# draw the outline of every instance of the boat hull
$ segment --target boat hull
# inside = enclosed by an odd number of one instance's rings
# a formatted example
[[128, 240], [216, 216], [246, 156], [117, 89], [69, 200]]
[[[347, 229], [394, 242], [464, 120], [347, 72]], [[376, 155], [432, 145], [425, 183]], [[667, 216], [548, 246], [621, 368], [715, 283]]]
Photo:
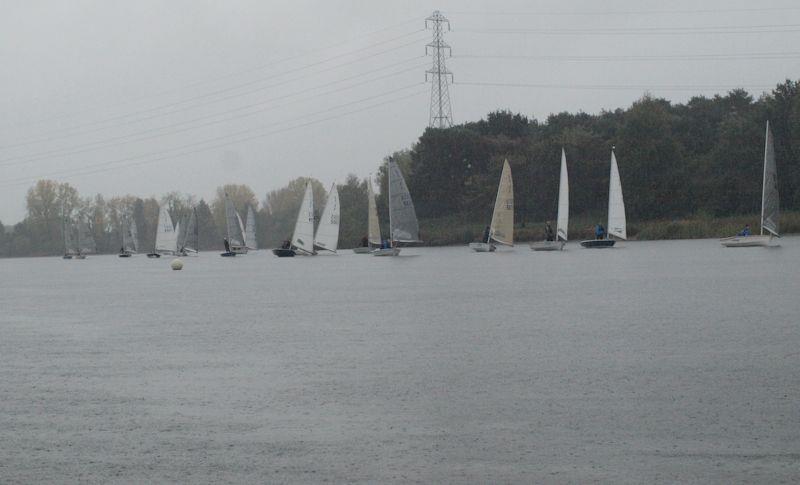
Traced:
[[369, 247], [356, 247], [358, 248], [353, 248], [352, 251], [356, 254], [370, 254], [373, 250], [373, 248]]
[[79, 254], [74, 256], [74, 259], [78, 260], [82, 260], [86, 259], [86, 255], [82, 254]]
[[161, 256], [161, 254], [155, 253], [150, 253], [146, 255], [148, 256], [146, 257], [151, 258], [160, 258]]
[[296, 255], [295, 251], [291, 249], [277, 248], [272, 250], [273, 254], [277, 256], [278, 257], [293, 257]]
[[537, 241], [529, 245], [532, 250], [537, 251], [558, 251], [562, 250], [565, 244], [565, 241]]
[[126, 252], [125, 253], [121, 253], [117, 256], [119, 257], [122, 258], [129, 258], [133, 255], [130, 253]]
[[391, 248], [386, 248], [376, 249], [371, 253], [375, 256], [398, 256], [400, 252], [400, 248], [395, 247]]
[[610, 248], [614, 246], [616, 241], [612, 239], [595, 239], [593, 240], [589, 240], [581, 241], [580, 245], [585, 248]]
[[220, 252], [220, 256], [223, 257], [235, 257], [237, 253], [229, 251], [221, 253]]
[[496, 245], [489, 243], [478, 242], [474, 242], [469, 244], [470, 249], [476, 252], [494, 252], [496, 249]]
[[70, 260], [74, 258], [73, 257], [72, 255], [64, 255], [63, 254], [62, 259], [66, 260]]
[[763, 235], [754, 235], [750, 236], [734, 236], [720, 239], [721, 244], [726, 247], [762, 247], [769, 246], [772, 240], [773, 236]]

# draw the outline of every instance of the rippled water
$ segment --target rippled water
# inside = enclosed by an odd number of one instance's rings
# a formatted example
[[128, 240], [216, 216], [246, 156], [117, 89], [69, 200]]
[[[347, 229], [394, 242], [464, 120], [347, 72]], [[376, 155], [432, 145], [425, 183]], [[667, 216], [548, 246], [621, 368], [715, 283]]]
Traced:
[[800, 467], [800, 238], [783, 238], [781, 248], [724, 249], [715, 241], [631, 242], [612, 250], [583, 250], [572, 244], [561, 253], [533, 253], [524, 245], [505, 253], [475, 254], [464, 248], [406, 249], [399, 259], [348, 254], [279, 260], [265, 251], [233, 259], [210, 254], [185, 259], [184, 271], [171, 272], [168, 259], [97, 257], [75, 262], [52, 258], [0, 260], [0, 481], [205, 482], [545, 482], [762, 482], [798, 480]]

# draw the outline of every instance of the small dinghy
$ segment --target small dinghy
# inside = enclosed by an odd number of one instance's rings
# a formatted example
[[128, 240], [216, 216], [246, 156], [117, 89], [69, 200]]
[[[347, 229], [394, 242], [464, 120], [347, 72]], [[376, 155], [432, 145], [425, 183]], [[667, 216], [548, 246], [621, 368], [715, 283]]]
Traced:
[[162, 254], [174, 255], [177, 251], [177, 236], [180, 228], [174, 228], [172, 218], [165, 204], [160, 207], [156, 230], [154, 248], [152, 252], [147, 254], [147, 258], [160, 258]]
[[178, 248], [177, 255], [184, 257], [198, 255], [199, 241], [199, 227], [197, 223], [197, 219], [196, 208], [192, 208], [192, 210], [184, 219], [183, 224], [179, 224], [180, 229], [178, 237]]
[[765, 140], [765, 149], [762, 188], [761, 230], [759, 235], [739, 235], [720, 239], [720, 243], [726, 247], [762, 247], [771, 246], [774, 237], [779, 237], [779, 203], [778, 182], [773, 137], [767, 121]]
[[368, 204], [368, 232], [365, 245], [353, 249], [354, 254], [369, 254], [373, 252], [376, 247], [380, 247], [382, 239], [376, 203], [371, 181], [367, 180]]
[[122, 234], [122, 246], [118, 255], [121, 258], [130, 258], [132, 255], [137, 253], [138, 247], [138, 242], [136, 226], [136, 221], [132, 218], [124, 217], [122, 221], [122, 226], [121, 230]]
[[581, 241], [581, 246], [585, 248], [609, 248], [614, 247], [616, 241], [610, 237], [614, 236], [622, 240], [627, 240], [625, 207], [617, 161], [612, 147], [609, 187], [608, 215], [607, 232], [606, 239], [597, 239]]
[[[563, 249], [568, 239], [569, 195], [568, 177], [565, 152], [562, 147], [561, 168], [560, 177], [558, 203], [557, 224], [555, 240], [538, 241], [530, 244], [530, 248], [535, 251], [559, 251]], [[548, 228], [548, 232], [553, 231]]]
[[338, 246], [340, 218], [339, 195], [335, 183], [333, 183], [328, 194], [327, 201], [314, 237], [314, 250], [324, 251], [336, 255]]
[[227, 237], [224, 240], [225, 251], [219, 255], [225, 257], [232, 257], [238, 254], [246, 254], [248, 250], [244, 243], [244, 229], [243, 224], [228, 194], [225, 192], [225, 208], [226, 230]]
[[388, 162], [388, 191], [390, 236], [388, 242], [389, 247], [384, 247], [374, 250], [371, 254], [375, 256], [398, 256], [400, 252], [399, 243], [419, 243], [419, 225], [410, 193], [397, 163], [391, 157]]
[[487, 232], [484, 235], [485, 241], [475, 242], [469, 244], [469, 248], [476, 252], [493, 252], [497, 249], [494, 243], [513, 247], [514, 202], [513, 183], [511, 171], [507, 160], [505, 160], [503, 166], [496, 196], [494, 208], [490, 225]]
[[306, 187], [303, 199], [300, 207], [291, 241], [286, 242], [283, 247], [271, 250], [276, 257], [292, 257], [300, 255], [314, 255], [314, 210], [313, 189], [310, 181], [308, 181]]

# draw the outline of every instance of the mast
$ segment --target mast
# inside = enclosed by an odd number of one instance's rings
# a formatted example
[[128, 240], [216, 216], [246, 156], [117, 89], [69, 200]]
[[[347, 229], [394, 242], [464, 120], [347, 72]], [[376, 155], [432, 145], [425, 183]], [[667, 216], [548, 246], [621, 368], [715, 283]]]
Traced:
[[394, 247], [393, 240], [392, 212], [391, 207], [391, 171], [392, 173], [390, 164], [392, 160], [391, 155], [387, 164], [387, 205], [389, 209], [389, 230], [390, 228], [389, 243], [390, 247]]
[[767, 178], [767, 162], [769, 138], [770, 133], [769, 128], [769, 120], [767, 120], [766, 125], [765, 139], [764, 158], [763, 168], [762, 185], [762, 204], [761, 208], [760, 231], [760, 235], [764, 235], [764, 224], [765, 206], [765, 202], [767, 183], [766, 176]]

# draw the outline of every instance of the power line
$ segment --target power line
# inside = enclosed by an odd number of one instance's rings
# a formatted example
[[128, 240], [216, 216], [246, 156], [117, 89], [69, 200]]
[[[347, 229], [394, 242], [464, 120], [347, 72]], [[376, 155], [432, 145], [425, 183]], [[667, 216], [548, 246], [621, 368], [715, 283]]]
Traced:
[[637, 15], [674, 15], [711, 13], [715, 14], [734, 13], [746, 13], [792, 11], [800, 10], [800, 7], [768, 7], [720, 9], [693, 9], [671, 10], [631, 10], [627, 11], [617, 10], [587, 11], [451, 11], [450, 13], [454, 15], [499, 16], [614, 16]]
[[[0, 187], [8, 187], [27, 184], [40, 179], [59, 176], [66, 178], [123, 169], [138, 166], [195, 154], [265, 137], [276, 134], [340, 118], [418, 96], [427, 92], [425, 89], [403, 96], [339, 114], [299, 124], [246, 137], [171, 155], [159, 156], [164, 153], [178, 149], [189, 148], [203, 144], [214, 140], [208, 140], [160, 152], [110, 161], [100, 163], [74, 170], [70, 170], [31, 177], [24, 177], [0, 181]], [[394, 91], [398, 91], [421, 84], [417, 83]], [[158, 156], [158, 158], [137, 160], [149, 156]], [[111, 165], [131, 161], [132, 163], [116, 166]], [[362, 100], [347, 104], [357, 104]]]
[[800, 58], [800, 52], [769, 52], [763, 53], [721, 54], [670, 55], [606, 55], [584, 56], [554, 55], [481, 55], [468, 54], [453, 56], [454, 59], [488, 59], [527, 60], [561, 62], [604, 62], [653, 61], [704, 61], [717, 60], [721, 61], [750, 60], [787, 60]]
[[532, 28], [526, 29], [522, 28], [496, 29], [473, 29], [467, 28], [456, 31], [481, 34], [526, 34], [549, 35], [607, 35], [611, 36], [620, 35], [707, 35], [782, 33], [800, 32], [800, 24], [773, 24], [775, 25], [731, 26], [687, 27], [648, 27], [626, 28]]
[[557, 84], [539, 83], [511, 83], [489, 82], [457, 82], [456, 84], [460, 86], [498, 87], [509, 88], [527, 88], [581, 90], [646, 90], [687, 91], [707, 90], [730, 89], [744, 88], [757, 89], [768, 89], [774, 86], [762, 85], [702, 85], [698, 84], [694, 85], [665, 85], [643, 84], [577, 84], [561, 83]]

